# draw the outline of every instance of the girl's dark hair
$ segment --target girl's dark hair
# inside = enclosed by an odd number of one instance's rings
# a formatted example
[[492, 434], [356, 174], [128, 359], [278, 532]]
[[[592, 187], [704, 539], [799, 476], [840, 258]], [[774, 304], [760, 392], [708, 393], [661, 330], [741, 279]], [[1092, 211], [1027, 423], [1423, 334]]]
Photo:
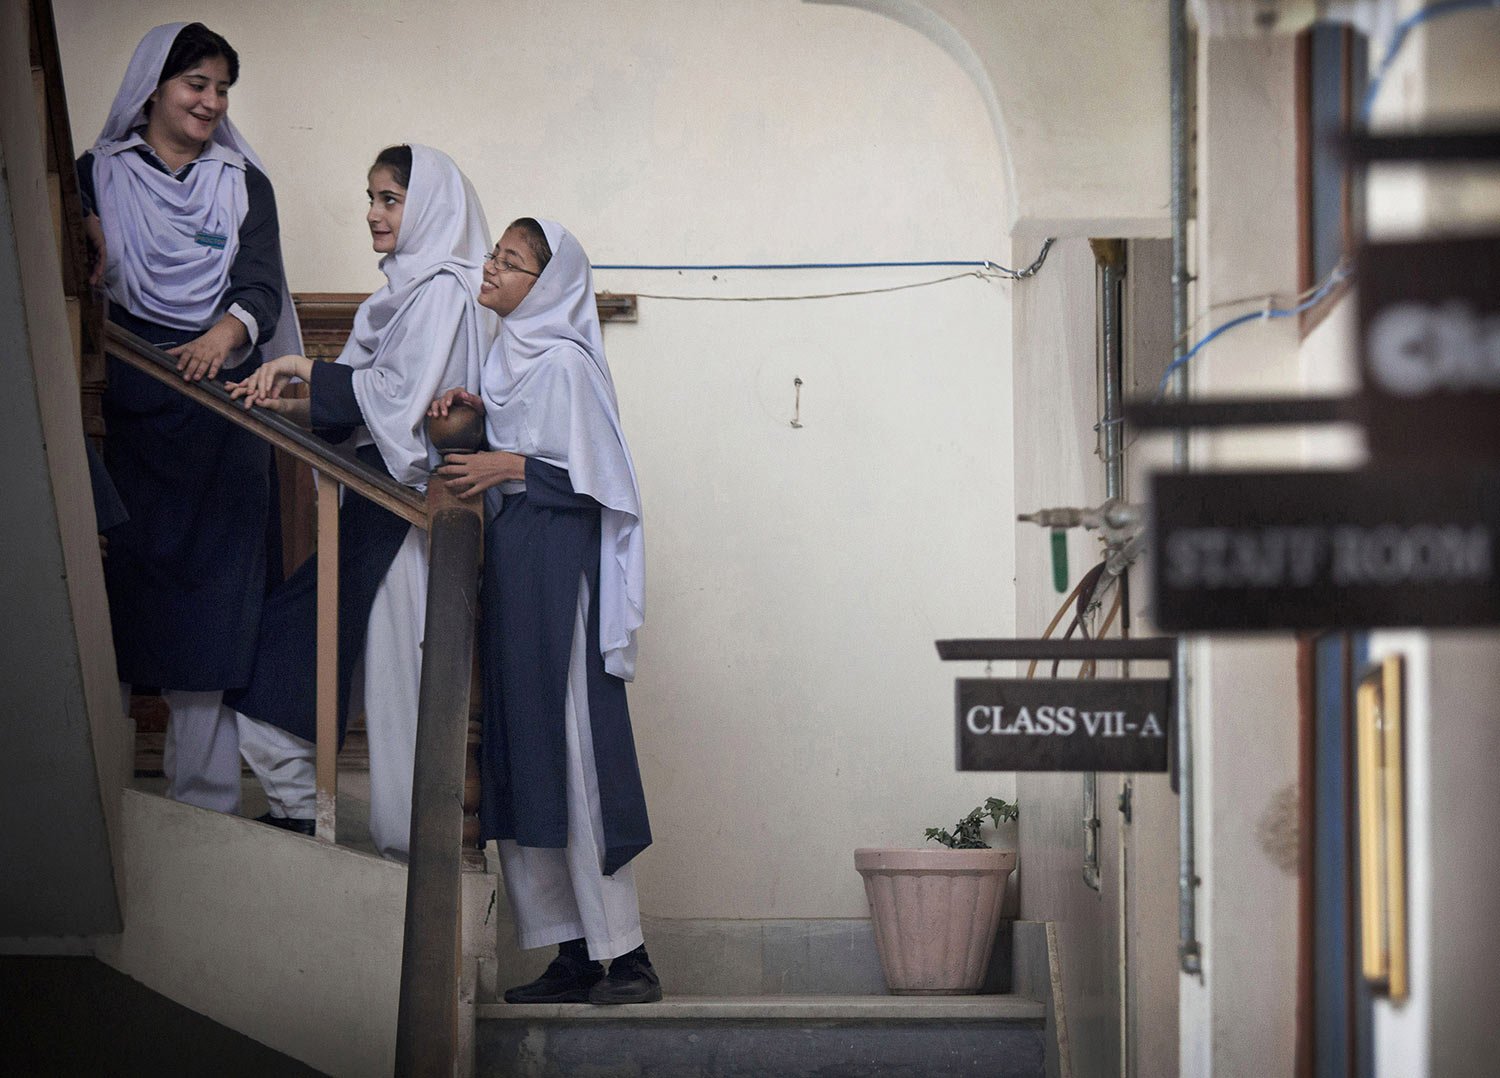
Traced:
[[523, 217], [512, 221], [509, 228], [519, 229], [525, 238], [528, 247], [538, 262], [538, 272], [545, 270], [553, 254], [552, 250], [540, 223], [535, 218]]
[[176, 36], [163, 65], [158, 81], [158, 85], [183, 73], [205, 59], [216, 57], [223, 57], [228, 65], [230, 85], [238, 81], [239, 70], [239, 59], [236, 52], [222, 36], [212, 31], [202, 24], [194, 22], [184, 26]]
[[380, 151], [371, 167], [370, 172], [382, 167], [388, 168], [392, 171], [397, 182], [402, 188], [409, 188], [413, 159], [412, 151], [409, 145], [397, 145], [388, 147]]

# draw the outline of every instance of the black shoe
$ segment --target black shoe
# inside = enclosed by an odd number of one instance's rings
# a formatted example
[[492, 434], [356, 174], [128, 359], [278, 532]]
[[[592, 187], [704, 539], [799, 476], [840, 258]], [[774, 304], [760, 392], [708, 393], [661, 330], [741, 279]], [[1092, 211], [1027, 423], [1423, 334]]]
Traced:
[[630, 1004], [656, 1002], [662, 999], [660, 981], [644, 948], [640, 947], [613, 960], [606, 977], [595, 985], [588, 994], [588, 1002], [598, 1005]]
[[316, 822], [314, 818], [296, 818], [275, 816], [268, 812], [255, 818], [258, 822], [306, 836], [315, 836]]
[[514, 1004], [580, 1003], [590, 1001], [590, 991], [604, 975], [603, 966], [598, 962], [578, 959], [570, 955], [560, 954], [549, 965], [543, 974], [533, 982], [508, 989], [503, 994], [504, 1002]]

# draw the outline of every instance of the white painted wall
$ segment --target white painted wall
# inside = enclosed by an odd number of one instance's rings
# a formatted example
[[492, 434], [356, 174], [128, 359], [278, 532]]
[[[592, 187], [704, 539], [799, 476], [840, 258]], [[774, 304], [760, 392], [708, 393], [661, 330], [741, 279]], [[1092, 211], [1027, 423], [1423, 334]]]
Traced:
[[1167, 5], [1164, 0], [1049, 0], [812, 0], [864, 8], [912, 26], [940, 45], [970, 74], [980, 88], [1010, 168], [1008, 222], [1014, 236], [1133, 237], [1170, 235]]
[[[1295, 652], [1289, 636], [1246, 639], [1214, 638], [1194, 646], [1193, 685], [1198, 930], [1204, 973], [1201, 978], [1182, 977], [1182, 1074], [1231, 1076], [1292, 1073], [1295, 1035], [1296, 865], [1274, 857], [1265, 840], [1298, 777]], [[1235, 312], [1216, 306], [1242, 296], [1297, 291], [1292, 41], [1285, 39], [1199, 41], [1196, 246], [1195, 339]], [[1298, 380], [1296, 320], [1246, 325], [1203, 352], [1190, 369], [1195, 394], [1287, 392]], [[1194, 466], [1201, 469], [1298, 464], [1298, 440], [1277, 432], [1221, 434], [1194, 440]]]
[[[1049, 507], [1098, 505], [1104, 497], [1103, 467], [1093, 455], [1097, 442], [1091, 429], [1098, 418], [1095, 328], [1097, 264], [1086, 240], [1066, 238], [1053, 247], [1045, 276], [1039, 275], [1017, 299], [1014, 325], [1016, 404], [1016, 501], [1020, 513]], [[1074, 773], [1020, 773], [1016, 780], [1023, 809], [1019, 820], [1021, 917], [1055, 922], [1071, 1067], [1080, 1077], [1116, 1072], [1120, 1040], [1117, 866], [1119, 833], [1112, 818], [1100, 831], [1101, 858], [1109, 886], [1096, 892], [1083, 883], [1082, 775]], [[1016, 619], [1018, 636], [1039, 637], [1065, 596], [1054, 591], [1048, 531], [1030, 523], [1017, 523]], [[1077, 529], [1068, 532], [1069, 588], [1100, 558], [1100, 546], [1093, 534]], [[1111, 776], [1100, 776], [1101, 799], [1108, 803]], [[1024, 675], [1029, 664], [1017, 663], [1017, 675]], [[1038, 676], [1048, 675], [1050, 664], [1042, 664]]]
[[[850, 917], [868, 912], [850, 851], [861, 844], [920, 844], [923, 827], [949, 823], [989, 794], [1013, 795], [1011, 776], [953, 774], [950, 678], [931, 646], [936, 637], [1011, 634], [1014, 565], [1009, 305], [1013, 285], [969, 279], [878, 296], [783, 303], [642, 302], [638, 325], [610, 325], [605, 334], [647, 508], [648, 613], [632, 704], [657, 842], [639, 862], [644, 911], [670, 917]], [[777, 0], [735, 3], [424, 3], [156, 1], [120, 6], [64, 0], [55, 3], [74, 128], [83, 145], [99, 127], [134, 43], [155, 22], [194, 17], [224, 33], [243, 56], [231, 114], [264, 157], [276, 183], [293, 290], [367, 290], [380, 282], [362, 225], [364, 169], [380, 146], [405, 138], [448, 150], [475, 181], [494, 227], [524, 212], [558, 217], [600, 262], [713, 262], [1032, 257], [1034, 246], [1008, 247], [1004, 165], [981, 93], [946, 53], [907, 27], [857, 11]], [[843, 291], [931, 280], [943, 271], [597, 274], [603, 290], [715, 296]], [[794, 377], [803, 378], [801, 430], [791, 429]]]
[[[1406, 656], [1406, 777], [1410, 993], [1402, 1004], [1377, 997], [1374, 1016], [1375, 1072], [1379, 1078], [1404, 1078], [1409, 1075], [1477, 1075], [1493, 1069], [1494, 1017], [1500, 1001], [1500, 940], [1493, 928], [1492, 898], [1500, 882], [1500, 860], [1492, 852], [1490, 814], [1475, 810], [1500, 759], [1500, 742], [1492, 716], [1500, 664], [1500, 640], [1494, 632], [1378, 633], [1371, 641], [1372, 658], [1395, 652]], [[1471, 10], [1427, 23], [1412, 33], [1377, 98], [1372, 124], [1392, 128], [1493, 123], [1500, 112], [1500, 12]], [[1500, 224], [1500, 174], [1493, 168], [1434, 170], [1383, 168], [1373, 171], [1369, 198], [1371, 234], [1381, 237], [1483, 231], [1492, 236]], [[1403, 16], [1421, 7], [1413, 0], [1402, 0]]]
[[[1289, 1073], [1294, 1040], [1295, 882], [1267, 857], [1268, 796], [1295, 779], [1295, 674], [1287, 638], [1266, 637], [1252, 642], [1216, 638], [1200, 646], [1196, 688], [1199, 777], [1199, 912], [1206, 978], [1182, 981], [1183, 1075]], [[1449, 809], [1480, 787], [1500, 756], [1486, 712], [1494, 696], [1494, 634], [1382, 632], [1372, 637], [1372, 657], [1398, 652], [1407, 658], [1407, 798], [1411, 995], [1403, 1004], [1377, 998], [1374, 1019], [1375, 1073], [1384, 1077], [1484, 1073], [1500, 984], [1487, 904], [1496, 884], [1496, 859], [1485, 854], [1487, 824], [1457, 833]], [[1289, 40], [1200, 42], [1199, 188], [1197, 312], [1234, 296], [1295, 290], [1295, 202], [1291, 195]], [[1414, 33], [1388, 77], [1375, 114], [1375, 125], [1416, 126], [1493, 118], [1500, 109], [1500, 14], [1468, 11]], [[1225, 337], [1195, 362], [1195, 390], [1208, 394], [1344, 393], [1356, 390], [1353, 296], [1342, 299], [1301, 341], [1293, 320], [1248, 326]], [[1375, 173], [1369, 199], [1371, 235], [1382, 237], [1468, 230], [1500, 221], [1495, 185], [1471, 172], [1439, 178], [1410, 169], [1382, 169]], [[1350, 428], [1201, 438], [1199, 460], [1220, 468], [1268, 465], [1342, 468], [1365, 460], [1363, 438]], [[1199, 333], [1236, 312], [1232, 307], [1206, 319]], [[1399, 5], [1403, 15], [1422, 6], [1413, 0]], [[1385, 48], [1382, 40], [1373, 49], [1372, 67]]]
[[361, 853], [317, 843], [129, 789], [123, 795], [123, 853], [126, 866], [124, 934], [98, 941], [100, 957], [159, 993], [333, 1076], [390, 1074], [394, 1061], [406, 888], [405, 868]]

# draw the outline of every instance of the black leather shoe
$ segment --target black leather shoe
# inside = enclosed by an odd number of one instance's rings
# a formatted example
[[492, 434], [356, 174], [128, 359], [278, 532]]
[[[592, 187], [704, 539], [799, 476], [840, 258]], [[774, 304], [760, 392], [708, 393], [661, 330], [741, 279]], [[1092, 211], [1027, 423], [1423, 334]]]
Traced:
[[504, 1002], [514, 1004], [581, 1003], [589, 1001], [590, 991], [604, 975], [603, 966], [597, 962], [560, 954], [549, 965], [544, 973], [533, 982], [508, 989], [503, 994]]
[[588, 994], [588, 1002], [598, 1005], [634, 1004], [661, 1001], [662, 995], [659, 978], [643, 947], [613, 959], [606, 977], [595, 985]]
[[315, 836], [316, 822], [314, 818], [296, 818], [275, 816], [268, 812], [255, 818], [258, 822], [306, 836]]

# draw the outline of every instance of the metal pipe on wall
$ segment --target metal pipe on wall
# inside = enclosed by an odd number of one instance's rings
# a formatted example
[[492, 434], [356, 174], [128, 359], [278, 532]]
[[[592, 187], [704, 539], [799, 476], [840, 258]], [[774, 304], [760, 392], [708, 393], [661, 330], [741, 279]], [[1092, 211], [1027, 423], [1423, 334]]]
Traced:
[[[1125, 266], [1125, 243], [1121, 240], [1095, 240], [1089, 242], [1100, 269], [1099, 292], [1103, 413], [1100, 424], [1107, 504], [1117, 501], [1123, 493], [1123, 458], [1121, 434], [1123, 362], [1122, 283]], [[1089, 771], [1083, 777], [1083, 824], [1085, 831], [1082, 875], [1086, 884], [1096, 891], [1101, 887], [1099, 844], [1101, 822], [1098, 811], [1098, 774]], [[1102, 575], [1087, 605], [1092, 606], [1105, 589], [1110, 573]]]
[[[1169, 0], [1172, 256], [1173, 361], [1183, 354], [1188, 326], [1187, 288], [1189, 284], [1187, 237], [1189, 170], [1188, 108], [1187, 103], [1188, 27], [1184, 0]], [[1190, 704], [1191, 688], [1190, 650], [1185, 640], [1179, 636], [1174, 672], [1175, 741], [1179, 788], [1179, 958], [1182, 971], [1191, 975], [1202, 975], [1201, 949], [1196, 930], [1196, 891], [1194, 773]], [[1187, 431], [1178, 429], [1173, 439], [1173, 462], [1176, 469], [1184, 472], [1191, 467]], [[1185, 365], [1178, 367], [1171, 383], [1174, 400], [1185, 400], [1189, 392]]]

